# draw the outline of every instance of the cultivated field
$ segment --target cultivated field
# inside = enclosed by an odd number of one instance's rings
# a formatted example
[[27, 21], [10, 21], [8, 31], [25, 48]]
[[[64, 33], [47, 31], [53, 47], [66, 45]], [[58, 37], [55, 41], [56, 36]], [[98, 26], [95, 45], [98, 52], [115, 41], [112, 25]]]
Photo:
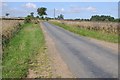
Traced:
[[5, 33], [12, 30], [21, 23], [23, 23], [23, 20], [2, 20], [2, 34], [6, 34]]
[[85, 21], [56, 21], [59, 22], [64, 23], [70, 25], [74, 27], [84, 28], [85, 29], [99, 31], [104, 32], [117, 34], [118, 32], [118, 23], [116, 22], [99, 22]]
[[118, 37], [119, 39], [118, 35], [118, 32], [120, 32], [120, 28], [118, 31], [119, 26], [118, 28], [118, 23], [108, 22], [99, 22], [85, 21], [78, 21], [80, 22], [76, 21], [71, 21], [57, 20], [53, 20], [49, 21], [53, 24], [54, 24], [63, 28], [70, 31], [80, 35], [89, 37], [94, 38], [101, 40], [107, 41], [109, 42], [118, 43]]
[[3, 45], [8, 42], [11, 37], [15, 35], [15, 33], [19, 32], [17, 31], [22, 27], [20, 27], [23, 22], [23, 20], [2, 20], [2, 41]]

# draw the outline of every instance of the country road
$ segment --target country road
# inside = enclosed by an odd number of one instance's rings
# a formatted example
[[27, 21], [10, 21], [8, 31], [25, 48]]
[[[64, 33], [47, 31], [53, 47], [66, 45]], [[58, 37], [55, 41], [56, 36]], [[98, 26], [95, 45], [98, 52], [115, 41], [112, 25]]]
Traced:
[[94, 41], [92, 41], [85, 37], [81, 36], [79, 36], [64, 29], [57, 26], [55, 26], [47, 22], [43, 22], [42, 24], [44, 25], [45, 30], [48, 34], [53, 40], [58, 51], [59, 51], [60, 55], [64, 61], [67, 65], [69, 69], [75, 77], [80, 78], [117, 78], [118, 76], [118, 52], [116, 51], [101, 45], [96, 44]]

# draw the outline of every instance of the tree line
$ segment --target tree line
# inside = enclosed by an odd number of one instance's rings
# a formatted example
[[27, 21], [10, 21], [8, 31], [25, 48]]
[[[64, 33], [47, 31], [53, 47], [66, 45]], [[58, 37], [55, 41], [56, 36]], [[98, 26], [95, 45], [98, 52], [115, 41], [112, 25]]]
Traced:
[[90, 18], [90, 21], [107, 21], [116, 22], [120, 22], [120, 18], [116, 19], [114, 17], [102, 15], [101, 16], [97, 15], [93, 16]]
[[[106, 21], [115, 22], [120, 22], [120, 18], [117, 18], [117, 19], [113, 17], [104, 15], [99, 16], [101, 15], [95, 15], [93, 16], [89, 19], [80, 19], [78, 18], [73, 20], [78, 21], [105, 21], [108, 22]], [[71, 20], [72, 20], [72, 19], [71, 18]]]

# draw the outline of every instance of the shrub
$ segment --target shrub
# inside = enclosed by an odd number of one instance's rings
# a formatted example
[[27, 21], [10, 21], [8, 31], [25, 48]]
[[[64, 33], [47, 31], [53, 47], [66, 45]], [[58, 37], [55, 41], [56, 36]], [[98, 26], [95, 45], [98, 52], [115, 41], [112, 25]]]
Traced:
[[25, 18], [24, 22], [26, 23], [30, 23], [32, 21], [32, 17], [29, 15], [26, 17]]
[[39, 20], [39, 19], [29, 15], [26, 17], [25, 18], [24, 23], [33, 23], [38, 24]]

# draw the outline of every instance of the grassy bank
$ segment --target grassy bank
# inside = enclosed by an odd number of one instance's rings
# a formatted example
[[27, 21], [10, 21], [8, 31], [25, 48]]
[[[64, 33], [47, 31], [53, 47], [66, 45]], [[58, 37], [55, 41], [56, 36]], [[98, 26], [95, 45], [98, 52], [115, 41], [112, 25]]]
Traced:
[[77, 27], [72, 26], [65, 24], [64, 24], [57, 22], [49, 22], [55, 25], [59, 26], [65, 29], [75, 33], [83, 36], [90, 37], [97, 39], [106, 41], [116, 43], [118, 43], [118, 35], [115, 34], [105, 33], [99, 31], [89, 30], [84, 29]]
[[3, 57], [3, 61], [2, 65], [3, 65], [2, 77], [5, 78], [17, 78], [26, 77], [28, 73], [29, 64], [30, 60], [35, 56], [33, 55], [36, 55], [40, 49], [41, 48], [44, 46], [45, 40], [44, 42], [44, 37], [39, 25], [37, 24], [32, 24], [31, 23], [23, 25], [23, 29], [20, 30], [16, 36], [12, 38], [7, 46], [6, 48], [5, 46], [5, 49], [3, 53], [4, 54]]

